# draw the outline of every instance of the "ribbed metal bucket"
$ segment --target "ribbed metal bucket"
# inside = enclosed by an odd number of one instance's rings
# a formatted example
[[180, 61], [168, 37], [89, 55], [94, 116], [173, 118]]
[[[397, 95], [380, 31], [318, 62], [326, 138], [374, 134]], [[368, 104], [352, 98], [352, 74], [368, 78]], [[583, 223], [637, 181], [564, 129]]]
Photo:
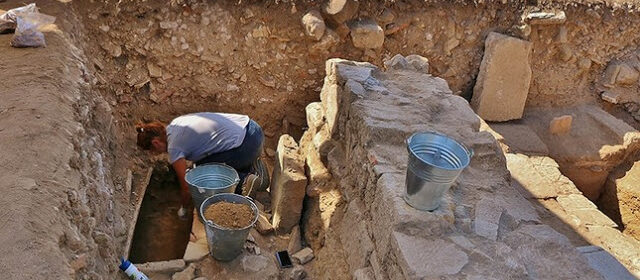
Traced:
[[[244, 247], [245, 242], [250, 230], [256, 222], [258, 218], [258, 207], [248, 198], [240, 195], [228, 193], [223, 194], [217, 194], [205, 200], [202, 204], [199, 210], [200, 216], [205, 222], [205, 229], [211, 256], [217, 260], [222, 261], [231, 261], [241, 254]], [[254, 217], [250, 225], [244, 228], [238, 229], [230, 229], [219, 226], [212, 221], [204, 219], [204, 213], [207, 207], [213, 204], [221, 201], [249, 205], [252, 209]]]
[[233, 193], [239, 181], [239, 176], [235, 169], [225, 164], [213, 163], [209, 163], [211, 164], [199, 165], [187, 172], [185, 176], [185, 180], [189, 186], [195, 209], [199, 209], [204, 200], [218, 193]]
[[420, 133], [415, 133], [406, 140], [409, 154], [408, 161], [408, 166], [406, 178], [406, 192], [404, 197], [406, 202], [413, 207], [417, 209], [430, 211], [438, 208], [442, 197], [445, 193], [455, 181], [461, 172], [470, 162], [473, 152], [460, 143], [442, 134], [431, 132], [422, 132]]

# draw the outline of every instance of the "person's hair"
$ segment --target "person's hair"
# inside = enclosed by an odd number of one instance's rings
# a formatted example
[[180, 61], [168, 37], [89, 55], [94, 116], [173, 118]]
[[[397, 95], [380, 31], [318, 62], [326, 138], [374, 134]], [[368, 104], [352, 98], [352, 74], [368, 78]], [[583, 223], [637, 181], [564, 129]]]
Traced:
[[166, 141], [166, 130], [165, 126], [162, 122], [156, 121], [146, 123], [140, 122], [135, 126], [137, 133], [137, 145], [144, 150], [150, 150], [152, 147], [152, 140], [156, 137], [160, 138], [162, 141]]

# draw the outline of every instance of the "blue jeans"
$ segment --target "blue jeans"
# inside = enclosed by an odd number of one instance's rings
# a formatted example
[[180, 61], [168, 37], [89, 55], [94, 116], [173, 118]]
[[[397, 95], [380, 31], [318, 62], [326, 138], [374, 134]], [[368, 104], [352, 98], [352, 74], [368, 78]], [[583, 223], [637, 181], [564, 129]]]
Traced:
[[264, 136], [262, 129], [255, 121], [250, 120], [246, 128], [246, 133], [243, 141], [241, 145], [235, 148], [222, 152], [211, 154], [196, 162], [196, 165], [200, 165], [208, 163], [223, 163], [232, 167], [237, 171], [240, 178], [240, 181], [236, 189], [236, 193], [241, 193], [244, 179], [251, 171], [252, 164], [260, 157], [263, 148]]

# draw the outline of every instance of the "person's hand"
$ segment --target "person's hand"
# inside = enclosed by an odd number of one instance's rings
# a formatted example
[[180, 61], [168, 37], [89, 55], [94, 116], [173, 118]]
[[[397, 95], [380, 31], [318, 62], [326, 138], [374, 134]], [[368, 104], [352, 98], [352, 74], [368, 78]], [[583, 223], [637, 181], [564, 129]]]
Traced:
[[177, 213], [179, 218], [182, 220], [187, 220], [188, 216], [187, 218], [187, 211], [185, 207], [183, 206], [181, 206], [178, 211]]

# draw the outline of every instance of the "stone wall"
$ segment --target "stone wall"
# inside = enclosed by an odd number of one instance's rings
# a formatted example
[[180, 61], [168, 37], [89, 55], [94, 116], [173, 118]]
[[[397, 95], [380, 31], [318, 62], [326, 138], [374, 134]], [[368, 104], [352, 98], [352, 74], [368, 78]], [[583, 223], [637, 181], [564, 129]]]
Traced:
[[[439, 277], [452, 278], [471, 276], [483, 279], [494, 277], [503, 278], [581, 278], [598, 279], [601, 275], [591, 268], [587, 261], [563, 235], [543, 223], [531, 204], [512, 187], [504, 156], [494, 137], [489, 132], [479, 132], [480, 120], [473, 112], [465, 100], [452, 94], [444, 80], [419, 71], [415, 64], [397, 55], [393, 60], [386, 64], [388, 70], [384, 71], [370, 64], [334, 59], [327, 61], [325, 82], [321, 95], [322, 107], [333, 146], [327, 157], [329, 168], [339, 183], [346, 205], [343, 215], [337, 215], [326, 234], [340, 238], [352, 274], [359, 277], [372, 276], [376, 279], [419, 279]], [[471, 162], [444, 198], [439, 208], [431, 212], [422, 212], [408, 206], [403, 199], [407, 154], [404, 140], [414, 132], [426, 130], [438, 131], [460, 141], [476, 152]]]

